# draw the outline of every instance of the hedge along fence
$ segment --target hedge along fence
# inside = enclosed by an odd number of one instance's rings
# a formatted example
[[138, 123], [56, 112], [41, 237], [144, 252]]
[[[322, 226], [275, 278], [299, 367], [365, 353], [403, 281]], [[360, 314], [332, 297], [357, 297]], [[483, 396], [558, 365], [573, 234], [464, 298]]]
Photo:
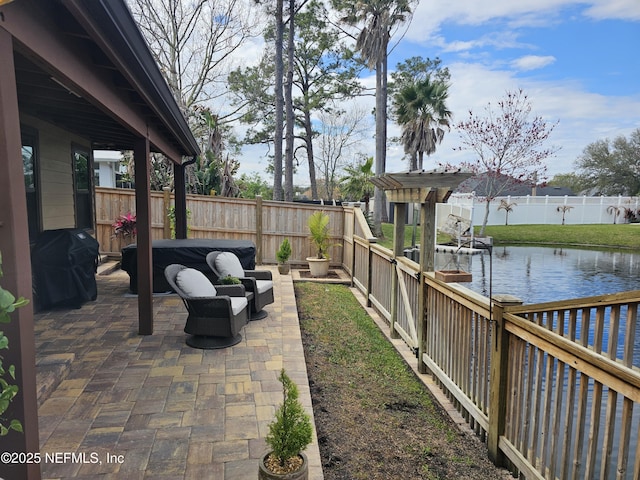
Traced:
[[[291, 264], [306, 264], [306, 257], [312, 255], [307, 224], [308, 217], [317, 210], [322, 210], [330, 216], [329, 226], [334, 244], [342, 244], [344, 229], [344, 211], [342, 207], [312, 205], [296, 203], [211, 196], [187, 195], [188, 222], [188, 238], [252, 240], [256, 245], [256, 263], [277, 263], [275, 253], [284, 238], [289, 238], [292, 248]], [[130, 212], [135, 214], [135, 190], [116, 189], [97, 187], [96, 192], [96, 238], [100, 244], [100, 252], [116, 256], [125, 245], [132, 242], [114, 237], [112, 225], [118, 216]], [[173, 195], [168, 192], [151, 192], [151, 221], [152, 239], [170, 238], [169, 220], [167, 216], [167, 209], [174, 205]], [[343, 262], [343, 252], [341, 247], [333, 247], [330, 253], [332, 264], [340, 266]]]

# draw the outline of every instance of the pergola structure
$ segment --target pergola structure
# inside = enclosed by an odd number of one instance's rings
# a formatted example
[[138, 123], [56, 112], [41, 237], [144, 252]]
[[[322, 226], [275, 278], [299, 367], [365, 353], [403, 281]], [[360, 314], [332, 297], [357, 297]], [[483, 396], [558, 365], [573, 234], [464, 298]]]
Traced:
[[[420, 269], [420, 285], [423, 285], [424, 272], [434, 271], [434, 255], [436, 235], [436, 203], [445, 203], [452, 192], [458, 185], [474, 174], [457, 170], [442, 170], [426, 171], [421, 170], [397, 173], [388, 173], [375, 177], [371, 181], [375, 186], [384, 190], [388, 200], [394, 203], [394, 232], [393, 253], [395, 258], [403, 256], [405, 230], [404, 220], [409, 203], [420, 204], [420, 218], [421, 244], [419, 261]], [[403, 286], [401, 273], [396, 266], [396, 274], [392, 277], [391, 333], [395, 332], [394, 324], [397, 320], [399, 292], [406, 301], [406, 290]], [[416, 335], [419, 358], [422, 358], [423, 336], [421, 329], [422, 322], [417, 322], [417, 330]], [[425, 307], [425, 299], [424, 288], [419, 288], [417, 312], [423, 312]], [[424, 364], [420, 361], [420, 368], [424, 368]]]

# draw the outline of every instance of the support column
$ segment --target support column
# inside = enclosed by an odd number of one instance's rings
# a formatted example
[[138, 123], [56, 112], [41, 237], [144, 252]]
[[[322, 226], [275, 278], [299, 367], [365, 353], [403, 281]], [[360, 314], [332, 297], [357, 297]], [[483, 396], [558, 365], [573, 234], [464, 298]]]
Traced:
[[256, 199], [256, 209], [255, 213], [256, 217], [255, 219], [256, 223], [256, 263], [259, 265], [263, 263], [263, 253], [262, 249], [263, 235], [263, 226], [262, 219], [263, 209], [262, 196], [257, 194]]
[[174, 164], [174, 194], [176, 239], [186, 239], [187, 237], [186, 191], [185, 180], [185, 165]]
[[[4, 275], [0, 281], [3, 287], [17, 297], [32, 299], [32, 282], [24, 175], [21, 154], [21, 139], [15, 73], [12, 36], [0, 28], [0, 56], [3, 60], [3, 67], [0, 72], [0, 206], [0, 249], [3, 261], [2, 268]], [[36, 383], [33, 301], [11, 313], [11, 323], [2, 325], [2, 329], [9, 341], [9, 350], [2, 349], [3, 365], [6, 370], [10, 364], [15, 366], [16, 380], [7, 379], [20, 388], [3, 417], [3, 423], [7, 424], [10, 419], [17, 419], [22, 422], [24, 434], [11, 430], [6, 436], [0, 437], [0, 452], [38, 453], [39, 449]], [[38, 464], [0, 464], [0, 477], [31, 480], [39, 480], [41, 476]]]
[[151, 335], [153, 331], [153, 310], [152, 249], [151, 226], [150, 191], [150, 177], [149, 142], [147, 138], [141, 138], [134, 144], [134, 153], [136, 188], [137, 252], [137, 280], [139, 320], [139, 335]]

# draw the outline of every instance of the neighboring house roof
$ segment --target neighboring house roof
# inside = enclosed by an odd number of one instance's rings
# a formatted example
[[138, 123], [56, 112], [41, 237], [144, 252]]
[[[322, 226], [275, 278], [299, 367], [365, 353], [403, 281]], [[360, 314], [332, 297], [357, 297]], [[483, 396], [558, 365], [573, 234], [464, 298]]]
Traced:
[[[470, 193], [474, 192], [478, 196], [483, 197], [487, 195], [487, 184], [490, 177], [486, 174], [478, 174], [462, 182], [455, 190], [456, 193]], [[533, 195], [533, 185], [519, 181], [511, 177], [505, 175], [501, 175], [499, 181], [509, 184], [500, 192], [499, 196], [520, 196]], [[535, 195], [538, 196], [576, 196], [568, 187], [560, 187], [540, 184], [535, 187]]]

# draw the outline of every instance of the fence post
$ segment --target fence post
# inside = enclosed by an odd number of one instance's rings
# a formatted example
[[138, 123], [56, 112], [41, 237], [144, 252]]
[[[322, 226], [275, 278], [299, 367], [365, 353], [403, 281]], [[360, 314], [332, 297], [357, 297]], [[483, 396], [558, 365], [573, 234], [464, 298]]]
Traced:
[[398, 288], [399, 290], [397, 262], [396, 257], [403, 256], [405, 235], [405, 217], [407, 209], [407, 203], [394, 203], [394, 232], [393, 255], [393, 270], [391, 282], [390, 327], [390, 334], [391, 338], [399, 338], [399, 334], [395, 331], [395, 325], [398, 315]]
[[262, 235], [263, 231], [262, 218], [262, 196], [257, 194], [256, 199], [256, 208], [255, 212], [256, 218], [256, 264], [263, 264], [262, 251]]
[[163, 223], [163, 239], [171, 239], [171, 229], [169, 216], [171, 207], [170, 201], [171, 189], [170, 187], [163, 187], [163, 208], [164, 212]]
[[504, 434], [506, 422], [506, 413], [508, 393], [507, 379], [509, 356], [509, 335], [506, 330], [503, 316], [505, 307], [511, 305], [521, 305], [522, 301], [516, 297], [509, 295], [494, 295], [491, 300], [491, 319], [495, 332], [491, 355], [490, 392], [488, 422], [489, 420], [487, 443], [489, 458], [495, 465], [502, 466], [505, 459], [499, 447], [499, 439]]

